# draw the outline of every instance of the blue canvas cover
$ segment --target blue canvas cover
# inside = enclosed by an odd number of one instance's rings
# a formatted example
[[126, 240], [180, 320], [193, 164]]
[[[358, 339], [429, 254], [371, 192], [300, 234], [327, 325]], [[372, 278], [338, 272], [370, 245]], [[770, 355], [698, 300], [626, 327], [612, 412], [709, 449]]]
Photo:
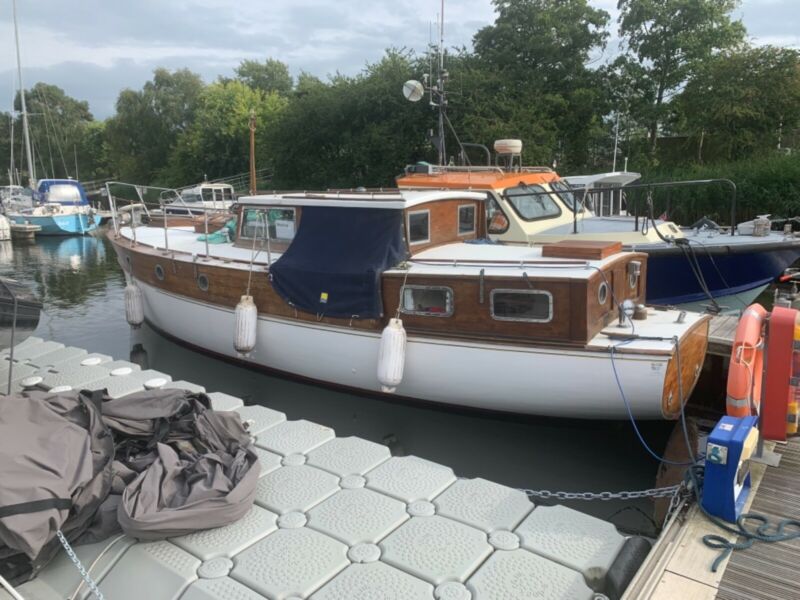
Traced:
[[406, 258], [407, 253], [403, 235], [403, 211], [398, 209], [323, 207], [303, 207], [299, 228], [293, 241], [287, 250], [270, 268], [270, 277], [273, 288], [287, 302], [298, 309], [314, 314], [344, 318], [378, 318], [382, 316], [381, 284], [381, 272], [393, 267]]

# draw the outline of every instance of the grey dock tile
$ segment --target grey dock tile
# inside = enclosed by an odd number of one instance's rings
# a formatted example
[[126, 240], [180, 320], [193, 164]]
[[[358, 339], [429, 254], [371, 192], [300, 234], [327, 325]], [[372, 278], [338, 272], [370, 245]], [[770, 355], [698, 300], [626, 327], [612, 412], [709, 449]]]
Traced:
[[257, 435], [274, 426], [286, 420], [285, 414], [259, 405], [252, 405], [248, 406], [242, 406], [234, 409], [241, 414], [242, 421], [253, 421], [249, 425], [249, 432], [253, 435]]
[[492, 551], [485, 533], [444, 517], [434, 515], [429, 517], [413, 517], [398, 528], [380, 543], [382, 553], [381, 560], [434, 584], [438, 584], [448, 581], [466, 581]]
[[432, 585], [409, 574], [381, 562], [373, 562], [365, 564], [353, 564], [348, 567], [311, 597], [312, 600], [434, 600], [434, 589]]
[[582, 573], [588, 585], [594, 589], [600, 588], [609, 569], [624, 544], [624, 538], [612, 524], [560, 505], [548, 507], [537, 507], [514, 531], [521, 538], [521, 547]]
[[30, 360], [54, 351], [65, 348], [64, 344], [52, 341], [41, 341], [37, 343], [25, 344], [25, 343], [17, 345], [14, 350], [14, 362], [26, 362]]
[[[40, 344], [44, 342], [44, 339], [34, 336], [30, 336], [18, 344], [14, 345], [15, 359], [17, 352], [25, 349], [31, 346]], [[0, 359], [5, 360], [9, 360], [10, 351], [10, 347], [0, 351]]]
[[181, 380], [169, 382], [161, 388], [164, 389], [179, 389], [188, 391], [192, 393], [204, 393], [205, 389], [204, 387], [187, 381]]
[[247, 514], [237, 521], [226, 526], [199, 531], [186, 535], [170, 539], [171, 542], [204, 561], [221, 556], [231, 558], [277, 529], [276, 523], [277, 515], [258, 506], [253, 506]]
[[236, 397], [220, 392], [213, 392], [208, 394], [211, 401], [211, 405], [212, 409], [220, 411], [231, 411], [244, 406], [244, 401], [240, 398]]
[[261, 470], [260, 478], [261, 477], [274, 470], [281, 467], [282, 456], [273, 453], [254, 445], [252, 448], [254, 452], [258, 457]]
[[346, 438], [335, 438], [308, 452], [308, 464], [318, 467], [343, 477], [352, 474], [362, 475], [391, 457], [388, 447], [355, 437]]
[[46, 373], [40, 386], [46, 389], [63, 386], [69, 386], [73, 389], [77, 390], [85, 387], [93, 382], [99, 381], [108, 376], [109, 370], [101, 366], [81, 366], [65, 368], [63, 363], [58, 371]]
[[106, 597], [116, 600], [137, 600], [142, 599], [177, 600], [190, 583], [197, 579], [197, 569], [200, 565], [200, 561], [188, 553], [167, 541], [134, 544], [124, 555], [124, 568], [113, 569], [99, 584], [100, 589]]
[[335, 437], [334, 429], [304, 420], [297, 421], [283, 421], [272, 426], [258, 434], [256, 444], [271, 451], [284, 455], [299, 453], [306, 453]]
[[412, 456], [405, 457], [393, 457], [366, 473], [367, 487], [392, 496], [409, 503], [419, 500], [431, 500], [454, 482], [456, 478], [451, 468], [429, 461]]
[[280, 515], [294, 511], [305, 512], [326, 498], [339, 491], [339, 478], [327, 472], [305, 465], [282, 467], [260, 477], [256, 492], [256, 503]]
[[[106, 389], [108, 395], [112, 398], [119, 398], [132, 393], [142, 391], [145, 389], [144, 383], [152, 379], [162, 378], [169, 382], [172, 377], [158, 371], [147, 369], [149, 370], [134, 370], [130, 373], [125, 375], [113, 375], [109, 374], [105, 377], [87, 384], [87, 388], [94, 390]], [[123, 369], [131, 365], [116, 366], [117, 369]], [[105, 368], [106, 364], [101, 366]]]
[[358, 543], [377, 543], [409, 518], [405, 503], [395, 499], [364, 488], [340, 490], [308, 511], [308, 526], [340, 540], [352, 546]]
[[201, 579], [191, 584], [187, 590], [181, 598], [181, 600], [269, 600], [264, 596], [234, 580], [229, 577], [222, 577], [211, 579]]
[[594, 596], [593, 591], [586, 585], [581, 574], [544, 558], [523, 550], [515, 550], [507, 552], [500, 551], [493, 554], [467, 582], [467, 586], [472, 593], [475, 600], [529, 600], [535, 598], [551, 600], [591, 600]]
[[463, 479], [455, 482], [433, 501], [437, 508], [437, 513], [489, 532], [497, 530], [513, 530], [534, 507], [524, 492], [478, 478], [469, 480]]
[[284, 599], [292, 595], [306, 598], [350, 564], [347, 558], [347, 546], [329, 537], [305, 527], [291, 529], [281, 529], [263, 539], [239, 555], [230, 576], [269, 598]]
[[43, 368], [46, 367], [50, 368], [55, 367], [61, 363], [81, 357], [85, 358], [88, 354], [86, 350], [75, 347], [65, 347], [44, 354], [29, 360], [29, 364]]

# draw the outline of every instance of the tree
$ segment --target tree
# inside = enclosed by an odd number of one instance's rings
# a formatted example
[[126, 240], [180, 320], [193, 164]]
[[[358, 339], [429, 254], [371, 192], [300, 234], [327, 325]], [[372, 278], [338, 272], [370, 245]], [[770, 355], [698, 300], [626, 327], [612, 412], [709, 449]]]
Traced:
[[[29, 125], [37, 177], [76, 177], [74, 150], [80, 143], [86, 127], [93, 119], [87, 102], [77, 100], [69, 96], [57, 86], [39, 82], [25, 92], [26, 106], [29, 116]], [[17, 114], [15, 125], [15, 145], [20, 143], [23, 137], [21, 110], [21, 95], [17, 92], [14, 103]], [[18, 146], [15, 160], [17, 169], [28, 168], [24, 160], [24, 151]]]
[[199, 97], [192, 125], [181, 134], [164, 175], [169, 185], [180, 186], [200, 181], [205, 177], [217, 178], [247, 171], [249, 162], [249, 123], [251, 111], [256, 113], [256, 130], [257, 164], [259, 168], [268, 167], [270, 163], [266, 140], [267, 132], [286, 105], [287, 100], [276, 93], [266, 93], [261, 90], [251, 88], [239, 81], [218, 82], [207, 86]]
[[550, 159], [565, 158], [567, 165], [584, 165], [587, 161], [590, 142], [601, 131], [602, 116], [606, 111], [597, 72], [586, 67], [592, 53], [603, 49], [607, 38], [608, 13], [590, 6], [588, 0], [493, 0], [498, 15], [494, 24], [483, 28], [473, 37], [476, 56], [499, 75], [496, 103], [508, 105], [501, 112], [508, 114], [509, 104], [521, 119], [513, 121], [521, 126], [535, 112], [537, 117], [553, 124], [557, 133], [551, 141]]
[[159, 68], [154, 73], [153, 80], [146, 83], [140, 91], [122, 90], [116, 104], [116, 114], [107, 122], [106, 133], [109, 161], [112, 168], [121, 179], [143, 184], [156, 183], [165, 176], [163, 170], [179, 135], [186, 130], [193, 121], [195, 108], [204, 86], [200, 76], [186, 69], [177, 70], [173, 72]]
[[300, 87], [268, 135], [275, 168], [275, 182], [278, 187], [369, 187], [390, 186], [407, 163], [429, 158], [433, 151], [426, 138], [426, 132], [433, 122], [431, 113], [423, 106], [407, 102], [401, 92], [403, 83], [420, 72], [412, 55], [403, 51], [389, 50], [380, 62], [367, 66], [363, 72], [353, 77], [336, 75], [326, 84], [310, 78]]
[[742, 159], [777, 147], [782, 131], [788, 131], [800, 125], [800, 54], [796, 50], [766, 46], [723, 53], [706, 61], [689, 81], [676, 101], [685, 129], [698, 140], [698, 160], [702, 159], [702, 142], [707, 136], [725, 159]]
[[618, 67], [637, 79], [641, 92], [641, 102], [636, 107], [637, 117], [647, 125], [651, 153], [655, 152], [660, 125], [665, 119], [669, 100], [699, 65], [708, 60], [718, 51], [737, 47], [743, 43], [745, 30], [741, 22], [731, 20], [730, 13], [739, 5], [739, 0], [618, 0], [620, 32], [629, 53], [618, 62]]
[[292, 91], [293, 81], [286, 64], [278, 60], [269, 58], [262, 62], [251, 60], [243, 60], [235, 71], [237, 78], [250, 87], [268, 93], [274, 92], [283, 95], [287, 95]]

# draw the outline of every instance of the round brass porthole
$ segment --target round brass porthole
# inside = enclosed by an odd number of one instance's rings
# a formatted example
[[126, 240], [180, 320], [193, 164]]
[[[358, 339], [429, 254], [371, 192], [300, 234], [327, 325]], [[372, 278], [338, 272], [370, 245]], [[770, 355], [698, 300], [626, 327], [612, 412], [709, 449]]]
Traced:
[[209, 288], [209, 280], [206, 274], [200, 274], [197, 278], [197, 284], [199, 289], [204, 292], [207, 292]]
[[598, 289], [598, 301], [600, 305], [605, 305], [608, 299], [608, 293], [609, 291], [607, 283], [602, 282]]
[[164, 269], [160, 264], [156, 264], [154, 271], [156, 277], [159, 281], [163, 281], [165, 278], [165, 273]]

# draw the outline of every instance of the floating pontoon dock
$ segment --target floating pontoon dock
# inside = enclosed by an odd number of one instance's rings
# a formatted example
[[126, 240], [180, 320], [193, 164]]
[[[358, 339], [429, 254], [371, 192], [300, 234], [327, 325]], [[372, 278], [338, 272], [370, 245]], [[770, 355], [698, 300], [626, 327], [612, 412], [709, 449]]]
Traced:
[[[254, 600], [462, 600], [567, 599], [618, 598], [633, 570], [630, 556], [633, 539], [624, 537], [609, 523], [562, 506], [534, 506], [525, 493], [481, 479], [458, 479], [451, 468], [411, 456], [392, 457], [387, 447], [354, 437], [337, 438], [333, 429], [304, 420], [290, 421], [283, 413], [261, 406], [244, 406], [242, 400], [222, 393], [211, 393], [214, 408], [239, 412], [256, 438], [262, 471], [254, 507], [243, 519], [229, 526], [147, 544], [124, 536], [74, 549], [107, 599]], [[15, 348], [13, 366], [7, 352], [0, 355], [0, 381], [5, 382], [12, 366], [12, 390], [105, 389], [113, 397], [160, 386], [204, 392], [200, 386], [100, 354], [31, 337]], [[36, 579], [16, 588], [25, 600], [48, 600], [92, 597], [76, 568], [63, 552]]]

